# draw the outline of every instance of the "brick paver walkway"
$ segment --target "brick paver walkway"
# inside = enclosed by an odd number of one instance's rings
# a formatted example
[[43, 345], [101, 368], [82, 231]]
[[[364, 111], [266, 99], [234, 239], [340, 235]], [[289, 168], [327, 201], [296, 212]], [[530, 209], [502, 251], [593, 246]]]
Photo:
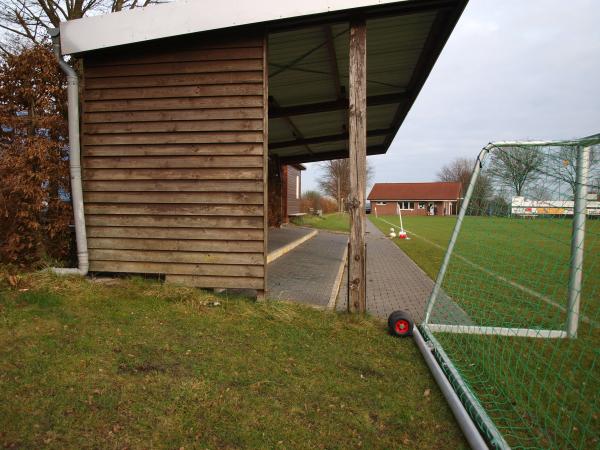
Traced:
[[331, 294], [347, 244], [347, 235], [320, 231], [317, 235], [281, 257], [272, 262], [268, 266], [268, 297], [275, 300], [280, 299], [291, 300], [326, 307], [329, 301]]
[[267, 245], [268, 249], [268, 253], [271, 253], [278, 249], [283, 247], [311, 233], [313, 230], [307, 228], [291, 226], [280, 228], [269, 228], [268, 233], [268, 240]]
[[[433, 286], [433, 282], [406, 254], [367, 219], [367, 309], [370, 314], [386, 319], [390, 313], [396, 310], [403, 310], [409, 313], [415, 322], [421, 322], [424, 315], [425, 306]], [[338, 310], [346, 310], [347, 294], [347, 279], [344, 278], [338, 299]]]

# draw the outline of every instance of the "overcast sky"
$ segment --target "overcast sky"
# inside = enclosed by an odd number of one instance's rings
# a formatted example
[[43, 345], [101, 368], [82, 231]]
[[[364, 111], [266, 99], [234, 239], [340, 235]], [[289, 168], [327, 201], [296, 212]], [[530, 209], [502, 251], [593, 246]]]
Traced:
[[[432, 181], [441, 166], [458, 156], [475, 158], [480, 148], [490, 141], [522, 139], [556, 139], [580, 137], [600, 133], [600, 0], [471, 0], [468, 5], [416, 101], [386, 155], [368, 157], [375, 169], [374, 182]], [[318, 164], [307, 164], [308, 169], [303, 175], [303, 190], [316, 189], [319, 172]]]

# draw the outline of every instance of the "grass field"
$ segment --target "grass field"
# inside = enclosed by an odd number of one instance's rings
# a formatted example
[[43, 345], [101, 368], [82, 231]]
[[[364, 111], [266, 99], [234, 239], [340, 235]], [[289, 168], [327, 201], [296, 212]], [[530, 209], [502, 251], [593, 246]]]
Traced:
[[[578, 338], [556, 340], [482, 336], [442, 333], [435, 334], [511, 445], [521, 447], [568, 448], [599, 448], [600, 426], [598, 351], [600, 347], [600, 273], [600, 220], [589, 220], [587, 226], [581, 316]], [[444, 292], [464, 310], [475, 325], [514, 327], [565, 329], [571, 221], [560, 219], [541, 219], [531, 220], [467, 216], [443, 285]], [[454, 217], [405, 217], [404, 223], [411, 240], [394, 240], [429, 276], [435, 279], [455, 222]], [[439, 303], [432, 313], [432, 322], [470, 324], [450, 315], [453, 310]], [[370, 218], [384, 232], [389, 232], [390, 224], [398, 225], [398, 217]]]
[[[495, 326], [527, 326], [533, 322], [556, 328], [561, 327], [566, 319], [566, 301], [568, 294], [571, 220], [553, 219], [525, 220], [521, 219], [479, 217], [466, 217], [444, 284], [444, 289], [453, 297], [460, 298], [461, 306], [468, 308], [473, 301], [473, 308], [469, 313], [483, 325], [490, 317], [477, 315], [481, 307], [482, 296], [496, 307], [503, 309], [503, 318], [494, 317]], [[397, 239], [397, 244], [434, 280], [436, 276], [455, 222], [454, 217], [405, 217], [404, 225], [413, 239], [406, 241]], [[600, 220], [589, 220], [587, 226], [585, 250], [584, 282], [581, 313], [597, 323], [600, 319], [600, 306], [596, 300], [600, 294]], [[392, 216], [371, 219], [383, 232], [389, 232], [389, 223], [398, 224], [399, 218]], [[514, 285], [524, 287], [540, 295], [536, 296]]]
[[298, 448], [467, 448], [461, 434], [413, 342], [388, 337], [382, 324], [370, 319], [320, 311], [299, 305], [268, 301], [260, 303], [241, 298], [227, 298], [202, 291], [139, 279], [119, 280], [106, 284], [71, 278], [57, 278], [46, 274], [24, 275], [9, 279], [0, 272], [0, 445], [7, 448]]
[[331, 214], [326, 214], [321, 217], [310, 215], [302, 216], [301, 218], [295, 219], [293, 222], [298, 225], [331, 231], [348, 232], [349, 230], [349, 218], [347, 214], [343, 213], [333, 213]]

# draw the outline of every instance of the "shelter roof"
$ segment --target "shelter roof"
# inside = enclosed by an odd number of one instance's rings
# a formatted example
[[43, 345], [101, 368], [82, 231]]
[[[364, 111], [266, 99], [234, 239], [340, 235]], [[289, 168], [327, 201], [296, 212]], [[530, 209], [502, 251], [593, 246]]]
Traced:
[[422, 87], [468, 0], [304, 0], [299, 2], [276, 0], [220, 0], [216, 2], [201, 0], [180, 0], [175, 2], [70, 21], [61, 24], [60, 36], [63, 54], [77, 54], [100, 51], [109, 47], [115, 52], [131, 50], [155, 41], [170, 42], [167, 38], [186, 36], [200, 37], [202, 33], [220, 30], [226, 33], [241, 34], [247, 27], [264, 29], [268, 40], [269, 104], [269, 154], [278, 156], [282, 163], [291, 164], [348, 157], [348, 148], [349, 22], [357, 18], [366, 19], [367, 26], [367, 154], [381, 154], [386, 152]]

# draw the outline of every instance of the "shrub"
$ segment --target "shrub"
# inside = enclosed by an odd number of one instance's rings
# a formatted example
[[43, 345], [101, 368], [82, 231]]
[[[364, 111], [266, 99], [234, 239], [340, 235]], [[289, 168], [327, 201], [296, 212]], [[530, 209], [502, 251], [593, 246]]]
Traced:
[[321, 210], [325, 214], [335, 212], [337, 211], [337, 204], [335, 200], [327, 196], [323, 196], [320, 192], [316, 191], [307, 191], [302, 194], [301, 211], [307, 213], [311, 210]]
[[305, 213], [309, 213], [311, 209], [314, 210], [320, 209], [320, 204], [321, 194], [317, 191], [306, 191], [302, 194], [301, 207], [301, 211]]
[[337, 212], [338, 210], [337, 202], [333, 199], [329, 197], [322, 197], [320, 201], [321, 208], [324, 214], [327, 214]]
[[69, 199], [69, 179], [66, 112], [65, 78], [56, 64], [49, 45], [39, 45], [29, 48], [25, 48], [16, 54], [6, 55], [0, 67], [0, 176], [2, 180], [0, 188], [0, 261], [25, 266], [31, 265], [46, 256], [57, 258], [66, 257], [70, 240], [69, 225], [72, 214]]

